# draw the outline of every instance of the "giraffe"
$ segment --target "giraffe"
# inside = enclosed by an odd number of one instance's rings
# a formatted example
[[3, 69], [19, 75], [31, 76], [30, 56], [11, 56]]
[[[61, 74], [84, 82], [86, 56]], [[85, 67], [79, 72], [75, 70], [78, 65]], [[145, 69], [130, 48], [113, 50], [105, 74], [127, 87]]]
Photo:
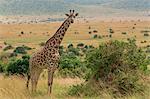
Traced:
[[63, 39], [66, 32], [70, 25], [70, 24], [74, 23], [74, 20], [77, 15], [78, 17], [78, 13], [74, 13], [74, 10], [70, 10], [70, 13], [68, 14], [64, 14], [68, 17], [62, 24], [53, 36], [49, 39], [41, 50], [32, 55], [29, 61], [29, 69], [27, 82], [26, 86], [28, 89], [29, 82], [31, 78], [31, 86], [32, 92], [36, 92], [36, 89], [38, 81], [40, 75], [43, 70], [44, 69], [48, 69], [48, 94], [51, 94], [52, 87], [53, 81], [53, 76], [55, 71], [58, 67], [59, 59], [60, 58], [59, 51], [59, 47]]

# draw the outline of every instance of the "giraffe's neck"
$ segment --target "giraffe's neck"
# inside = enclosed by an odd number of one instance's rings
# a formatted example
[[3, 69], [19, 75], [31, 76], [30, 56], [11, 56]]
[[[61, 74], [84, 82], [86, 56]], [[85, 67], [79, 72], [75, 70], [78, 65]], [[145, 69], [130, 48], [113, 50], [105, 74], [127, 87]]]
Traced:
[[[46, 43], [46, 45], [49, 44], [53, 46], [59, 46], [63, 39], [65, 34], [68, 29], [70, 25], [70, 17], [66, 19], [59, 28], [56, 32]], [[53, 43], [52, 44], [52, 42], [53, 42]]]

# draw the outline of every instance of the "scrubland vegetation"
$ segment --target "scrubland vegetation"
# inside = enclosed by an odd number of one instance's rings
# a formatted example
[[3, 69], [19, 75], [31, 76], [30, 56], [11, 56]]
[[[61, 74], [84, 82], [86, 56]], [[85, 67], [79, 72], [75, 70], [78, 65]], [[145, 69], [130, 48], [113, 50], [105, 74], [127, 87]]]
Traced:
[[59, 51], [61, 56], [59, 64], [59, 69], [55, 72], [53, 89], [51, 97], [47, 95], [47, 72], [46, 70], [42, 73], [38, 84], [38, 88], [37, 93], [31, 94], [31, 92], [26, 89], [26, 75], [28, 71], [30, 55], [45, 45], [45, 41], [49, 39], [55, 32], [55, 28], [59, 26], [58, 22], [47, 24], [0, 24], [1, 29], [0, 34], [1, 35], [0, 42], [1, 46], [0, 47], [0, 99], [42, 99], [49, 99], [50, 97], [53, 99], [106, 99], [118, 98], [117, 99], [150, 99], [150, 80], [149, 73], [150, 61], [149, 28], [148, 26], [149, 22], [143, 21], [139, 22], [135, 21], [106, 22], [100, 21], [95, 22], [87, 21], [83, 22], [76, 22], [66, 34]]
[[[43, 0], [10, 0], [0, 0], [0, 66], [0, 99], [150, 99], [150, 19], [149, 21], [150, 16], [149, 9], [150, 0]], [[74, 8], [80, 15], [71, 26], [68, 30], [59, 48], [60, 56], [59, 67], [54, 75], [54, 79], [51, 96], [47, 95], [47, 70], [44, 70], [40, 76], [36, 93], [31, 93], [31, 83], [29, 86], [29, 90], [26, 89], [27, 74], [29, 70], [29, 61], [31, 54], [35, 52], [45, 45], [45, 43], [57, 30], [64, 20], [63, 14], [71, 8]]]
[[[128, 39], [128, 42], [118, 41], [110, 41], [105, 43], [101, 43], [98, 48], [91, 45], [86, 45], [82, 43], [77, 44], [77, 46], [70, 44], [66, 47], [60, 45], [60, 51], [61, 57], [59, 65], [59, 69], [55, 72], [53, 92], [51, 96], [53, 98], [70, 98], [79, 98], [84, 99], [82, 98], [107, 99], [118, 98], [141, 99], [146, 98], [146, 99], [150, 98], [149, 93], [150, 93], [149, 84], [150, 82], [148, 65], [150, 64], [150, 58], [147, 56], [149, 52], [149, 47], [143, 48], [139, 48], [136, 44], [136, 39]], [[5, 54], [1, 54], [0, 59], [1, 59], [0, 64], [0, 70], [1, 74], [0, 79], [1, 80], [0, 87], [1, 88], [0, 93], [0, 98], [6, 97], [4, 98], [19, 99], [31, 99], [29, 98], [38, 99], [48, 99], [47, 92], [47, 71], [43, 72], [39, 81], [37, 94], [32, 94], [25, 88], [26, 76], [28, 71], [29, 61], [30, 56], [27, 52], [32, 49], [27, 46], [20, 46], [16, 47], [10, 47], [15, 51], [12, 51], [14, 55], [9, 56], [5, 50]]]

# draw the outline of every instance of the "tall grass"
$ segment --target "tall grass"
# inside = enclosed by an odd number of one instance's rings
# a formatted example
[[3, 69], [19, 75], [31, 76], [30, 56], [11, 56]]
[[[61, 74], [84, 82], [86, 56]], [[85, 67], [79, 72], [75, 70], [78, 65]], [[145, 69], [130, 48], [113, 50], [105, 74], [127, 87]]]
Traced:
[[[93, 98], [96, 99], [112, 99], [111, 95], [110, 95], [106, 92], [104, 92], [102, 96], [96, 97], [73, 97], [68, 95], [68, 93], [67, 93], [71, 85], [75, 85], [83, 82], [83, 80], [79, 79], [63, 78], [59, 78], [55, 77], [54, 79], [54, 83], [52, 92], [51, 96], [47, 95], [47, 77], [41, 77], [38, 84], [38, 88], [36, 93], [35, 94], [31, 94], [31, 92], [27, 90], [25, 85], [26, 81], [25, 78], [20, 77], [16, 76], [4, 77], [6, 76], [0, 75], [0, 99], [89, 99]], [[136, 95], [126, 97], [125, 99], [150, 99], [150, 89], [149, 90], [146, 94], [142, 95], [134, 94]]]
[[79, 79], [63, 78], [64, 79], [60, 78], [56, 78], [54, 79], [54, 83], [53, 87], [52, 94], [51, 96], [47, 95], [47, 77], [43, 78], [42, 76], [41, 79], [39, 81], [37, 91], [35, 94], [31, 94], [31, 89], [27, 90], [25, 85], [26, 83], [26, 79], [21, 77], [15, 76], [6, 77], [2, 75], [0, 75], [0, 99], [49, 99], [51, 97], [53, 99], [60, 99], [73, 98], [75, 97], [71, 97], [67, 95], [67, 92], [70, 86], [74, 84], [76, 84], [81, 82], [83, 81]]

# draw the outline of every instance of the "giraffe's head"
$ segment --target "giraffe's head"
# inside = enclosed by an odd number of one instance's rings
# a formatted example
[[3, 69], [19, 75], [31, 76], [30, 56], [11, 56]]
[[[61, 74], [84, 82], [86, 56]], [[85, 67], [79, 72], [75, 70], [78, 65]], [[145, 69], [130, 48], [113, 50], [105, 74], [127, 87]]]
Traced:
[[69, 23], [74, 23], [74, 18], [75, 20], [76, 16], [78, 16], [78, 13], [74, 13], [76, 12], [74, 10], [70, 10], [70, 13], [69, 14], [65, 14], [68, 18], [69, 19]]

